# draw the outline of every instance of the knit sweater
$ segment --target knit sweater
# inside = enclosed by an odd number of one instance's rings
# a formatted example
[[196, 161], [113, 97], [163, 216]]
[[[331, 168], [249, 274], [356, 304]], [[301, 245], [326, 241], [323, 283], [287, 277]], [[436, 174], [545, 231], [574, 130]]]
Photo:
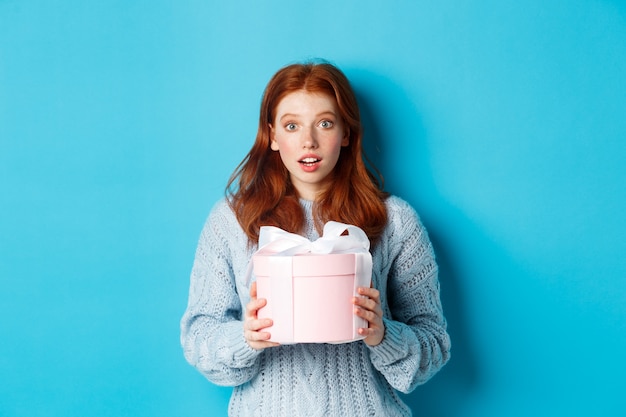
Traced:
[[[342, 344], [293, 344], [257, 350], [251, 348], [245, 340], [242, 322], [246, 304], [250, 301], [246, 272], [249, 260], [258, 247], [248, 245], [248, 239], [226, 201], [222, 200], [214, 206], [201, 233], [191, 274], [188, 305], [181, 322], [181, 340], [186, 360], [215, 384], [234, 387], [229, 406], [229, 416], [299, 416], [360, 416], [411, 416], [411, 411], [398, 396], [397, 391], [407, 393], [433, 376], [449, 360], [450, 344], [439, 296], [438, 270], [430, 240], [416, 212], [400, 198], [392, 196], [387, 199], [388, 223], [379, 241], [372, 247], [373, 267], [372, 279], [374, 287], [380, 291], [385, 333], [381, 343], [371, 348], [362, 341]], [[312, 201], [300, 200], [307, 219], [305, 236], [312, 241], [319, 237], [312, 220]]]

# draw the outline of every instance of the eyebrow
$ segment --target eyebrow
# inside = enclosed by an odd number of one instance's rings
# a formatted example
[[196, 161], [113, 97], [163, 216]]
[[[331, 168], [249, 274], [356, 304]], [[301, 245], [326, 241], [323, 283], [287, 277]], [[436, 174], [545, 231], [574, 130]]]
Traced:
[[[337, 117], [337, 116], [334, 112], [329, 110], [330, 111], [325, 111], [318, 113], [314, 118], [318, 118], [325, 115], [332, 115], [333, 117]], [[300, 115], [291, 113], [287, 113], [281, 116], [279, 120], [282, 121], [286, 118], [295, 118], [300, 117]]]

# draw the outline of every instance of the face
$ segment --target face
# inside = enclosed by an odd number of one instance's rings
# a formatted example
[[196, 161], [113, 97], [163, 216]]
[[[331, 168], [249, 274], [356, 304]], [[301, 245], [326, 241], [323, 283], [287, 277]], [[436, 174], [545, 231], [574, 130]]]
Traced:
[[313, 201], [324, 187], [339, 158], [341, 148], [349, 144], [349, 137], [339, 112], [336, 100], [328, 95], [300, 90], [288, 94], [277, 104], [275, 121], [270, 125], [271, 133], [271, 149], [280, 153], [281, 160], [289, 172], [292, 183], [302, 198]]

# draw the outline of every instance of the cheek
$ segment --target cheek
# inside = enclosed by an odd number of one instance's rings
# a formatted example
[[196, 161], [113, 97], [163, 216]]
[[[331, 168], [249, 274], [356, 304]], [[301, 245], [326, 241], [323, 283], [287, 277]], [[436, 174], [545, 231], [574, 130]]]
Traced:
[[283, 141], [279, 138], [272, 142], [272, 149], [278, 152], [282, 161], [284, 162], [290, 159], [294, 152], [293, 147], [288, 141]]
[[349, 142], [347, 137], [336, 137], [334, 141], [335, 146], [334, 147], [337, 152], [340, 152], [342, 148], [348, 146]]

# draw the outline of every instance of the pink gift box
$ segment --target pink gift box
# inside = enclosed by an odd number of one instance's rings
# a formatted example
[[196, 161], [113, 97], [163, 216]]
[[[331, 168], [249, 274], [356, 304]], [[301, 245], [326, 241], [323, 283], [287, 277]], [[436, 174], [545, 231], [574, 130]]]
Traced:
[[[361, 238], [352, 250], [341, 244], [337, 245], [340, 253], [315, 253], [315, 245], [304, 245], [285, 250], [284, 242], [262, 248], [252, 257], [253, 269], [257, 282], [257, 297], [267, 299], [267, 305], [258, 311], [258, 318], [271, 318], [274, 325], [266, 329], [271, 335], [270, 340], [282, 344], [305, 343], [344, 343], [364, 339], [358, 333], [358, 329], [368, 327], [368, 322], [354, 314], [353, 296], [358, 296], [357, 287], [370, 287], [372, 267], [371, 255], [365, 246], [369, 247], [369, 241], [359, 228]], [[350, 240], [355, 241], [354, 237], [343, 236], [329, 237], [326, 227], [323, 238], [327, 241], [339, 239], [344, 243]], [[345, 225], [333, 222], [334, 234], [346, 230]], [[332, 251], [338, 248], [326, 245], [322, 251]], [[272, 251], [278, 247], [282, 250], [278, 252]], [[305, 253], [292, 253], [304, 250]], [[363, 243], [363, 236], [367, 242]]]

